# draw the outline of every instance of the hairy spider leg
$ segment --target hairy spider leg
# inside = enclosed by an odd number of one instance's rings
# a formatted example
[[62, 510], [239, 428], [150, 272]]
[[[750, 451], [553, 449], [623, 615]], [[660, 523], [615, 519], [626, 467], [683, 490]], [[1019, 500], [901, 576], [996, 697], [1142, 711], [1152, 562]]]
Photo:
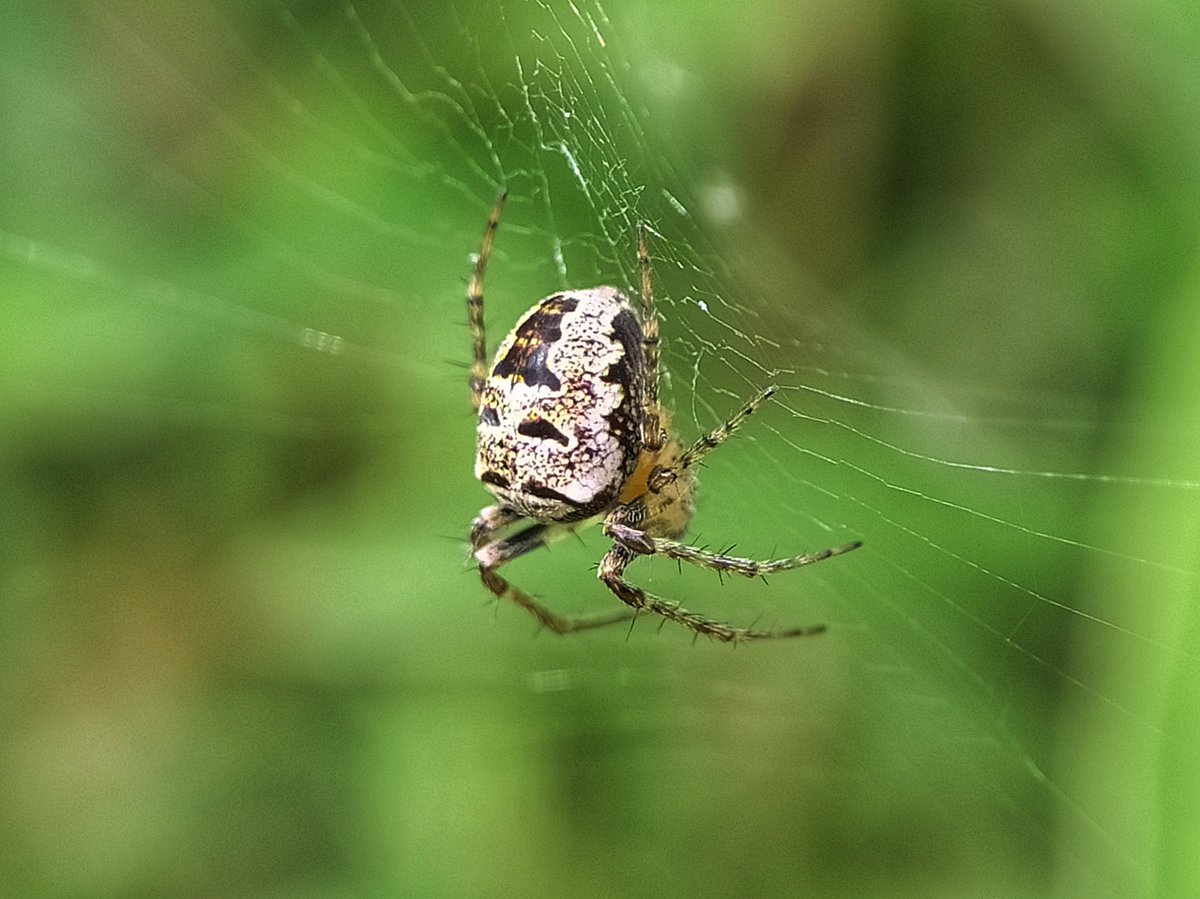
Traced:
[[568, 617], [559, 615], [551, 611], [498, 574], [496, 569], [487, 567], [481, 564], [479, 568], [481, 578], [485, 586], [498, 598], [508, 600], [530, 612], [542, 625], [557, 634], [567, 634], [628, 621], [635, 616], [627, 611], [607, 615]]
[[681, 455], [675, 465], [657, 468], [649, 478], [649, 487], [654, 492], [658, 492], [678, 478], [682, 472], [688, 470], [732, 435], [745, 421], [751, 415], [776, 392], [777, 386], [771, 385], [762, 390], [724, 423], [701, 437]]
[[478, 413], [482, 391], [487, 375], [487, 359], [483, 290], [484, 277], [500, 215], [508, 192], [502, 189], [490, 214], [479, 253], [476, 258], [467, 294], [467, 302], [469, 325], [473, 343], [473, 359], [469, 383], [473, 407]]
[[648, 227], [643, 221], [638, 226], [638, 257], [641, 276], [642, 333], [644, 393], [642, 427], [644, 448], [652, 453], [661, 450], [665, 443], [667, 435], [662, 423], [662, 414], [659, 402], [659, 380], [660, 346], [659, 323], [651, 285], [651, 271], [646, 239]]
[[640, 530], [615, 522], [604, 524], [604, 532], [610, 539], [640, 555], [650, 555], [659, 554], [720, 573], [728, 572], [749, 578], [763, 576], [812, 564], [856, 550], [863, 545], [861, 541], [854, 541], [840, 546], [780, 559], [756, 560], [711, 552], [698, 547], [663, 538], [652, 536]]
[[635, 616], [626, 611], [604, 615], [572, 617], [561, 616], [551, 611], [497, 573], [497, 569], [517, 558], [545, 545], [555, 528], [542, 524], [534, 524], [507, 538], [491, 539], [497, 531], [521, 520], [524, 516], [509, 507], [494, 505], [484, 509], [473, 523], [471, 533], [472, 553], [478, 561], [481, 580], [491, 593], [499, 599], [510, 601], [531, 613], [543, 626], [558, 634], [565, 634], [628, 621]]
[[510, 507], [498, 504], [494, 504], [481, 510], [472, 523], [469, 540], [470, 544], [470, 556], [486, 544], [492, 541], [494, 534], [524, 517], [521, 513]]
[[749, 628], [736, 628], [685, 609], [676, 603], [664, 600], [626, 581], [623, 576], [624, 571], [637, 554], [626, 546], [617, 543], [604, 557], [600, 565], [598, 577], [623, 603], [638, 611], [648, 611], [704, 635], [726, 642], [743, 642], [751, 640], [797, 637], [819, 634], [825, 630], [824, 626], [776, 631], [766, 631]]
[[853, 551], [862, 545], [861, 541], [787, 558], [761, 561], [717, 553], [652, 534], [659, 516], [674, 500], [661, 492], [681, 477], [687, 470], [724, 441], [775, 392], [776, 387], [770, 386], [761, 391], [722, 425], [700, 438], [672, 464], [655, 469], [648, 480], [649, 492], [613, 510], [604, 521], [603, 531], [616, 545], [601, 563], [600, 578], [622, 601], [635, 608], [648, 610], [705, 635], [732, 642], [754, 639], [814, 635], [826, 630], [820, 626], [776, 632], [734, 628], [684, 609], [677, 604], [648, 594], [623, 579], [624, 568], [637, 556], [659, 554], [720, 573], [729, 572], [748, 578], [801, 567]]

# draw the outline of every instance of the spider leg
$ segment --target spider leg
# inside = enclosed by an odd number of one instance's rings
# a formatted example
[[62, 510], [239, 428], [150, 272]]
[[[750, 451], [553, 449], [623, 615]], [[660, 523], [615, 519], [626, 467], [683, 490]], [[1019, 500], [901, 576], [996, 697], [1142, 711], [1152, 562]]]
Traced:
[[506, 599], [527, 610], [545, 627], [557, 634], [565, 634], [605, 626], [630, 620], [634, 615], [625, 611], [613, 614], [582, 617], [564, 617], [552, 612], [498, 574], [495, 569], [480, 563], [479, 570], [482, 581], [497, 598]]
[[659, 322], [652, 292], [650, 264], [646, 240], [648, 227], [643, 221], [638, 224], [638, 256], [641, 280], [643, 371], [643, 410], [642, 423], [644, 448], [655, 453], [665, 445], [666, 438], [659, 401], [659, 379], [660, 347]]
[[675, 465], [657, 468], [649, 477], [649, 487], [654, 492], [658, 492], [678, 478], [682, 472], [687, 470], [697, 463], [706, 455], [730, 437], [745, 421], [752, 414], [776, 392], [777, 386], [771, 385], [762, 390], [724, 423], [701, 437], [687, 450], [682, 454]]
[[483, 509], [473, 524], [471, 534], [472, 555], [478, 562], [481, 579], [490, 592], [498, 598], [508, 600], [530, 612], [545, 627], [557, 634], [565, 634], [630, 620], [634, 615], [625, 611], [608, 615], [573, 617], [560, 616], [548, 609], [498, 574], [497, 569], [515, 559], [543, 546], [554, 532], [553, 526], [534, 524], [507, 538], [492, 540], [490, 535], [520, 519], [522, 515], [509, 507], [494, 505]]
[[616, 522], [607, 522], [604, 527], [605, 534], [619, 544], [639, 554], [646, 555], [660, 554], [720, 573], [730, 572], [749, 578], [767, 575], [780, 571], [798, 568], [853, 551], [863, 545], [861, 540], [835, 547], [787, 558], [761, 561], [715, 553], [672, 540], [652, 536], [644, 532]]
[[542, 524], [533, 524], [510, 537], [489, 541], [473, 551], [472, 555], [484, 567], [497, 568], [545, 545], [550, 535], [550, 527]]
[[469, 539], [471, 555], [487, 543], [491, 542], [496, 532], [519, 520], [523, 517], [521, 513], [508, 506], [497, 504], [486, 507], [480, 511], [472, 523]]
[[469, 382], [473, 407], [477, 412], [480, 406], [480, 398], [487, 374], [486, 335], [483, 306], [483, 288], [484, 276], [494, 237], [507, 193], [504, 189], [498, 196], [487, 223], [479, 253], [476, 258], [467, 294], [468, 319], [473, 342], [473, 360]]
[[635, 610], [651, 612], [701, 634], [726, 642], [741, 642], [757, 639], [783, 638], [813, 635], [824, 631], [824, 626], [776, 631], [764, 631], [751, 628], [736, 628], [687, 610], [676, 603], [664, 600], [629, 583], [623, 577], [624, 571], [638, 553], [618, 542], [605, 556], [601, 562], [598, 577], [623, 602]]

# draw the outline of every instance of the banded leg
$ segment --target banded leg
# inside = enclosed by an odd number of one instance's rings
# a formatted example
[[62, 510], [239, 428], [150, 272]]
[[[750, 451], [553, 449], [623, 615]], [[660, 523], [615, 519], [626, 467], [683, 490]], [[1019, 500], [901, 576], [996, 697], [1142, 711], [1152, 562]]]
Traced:
[[480, 395], [487, 376], [487, 363], [486, 336], [483, 307], [483, 286], [485, 271], [502, 209], [508, 192], [503, 189], [497, 199], [488, 220], [479, 253], [476, 258], [467, 296], [468, 317], [473, 343], [473, 359], [469, 382], [473, 407], [477, 412], [480, 405]]
[[659, 554], [720, 573], [728, 572], [749, 578], [763, 576], [812, 564], [856, 550], [863, 545], [860, 540], [840, 546], [786, 558], [761, 561], [715, 553], [672, 540], [652, 536], [629, 526], [617, 523], [606, 523], [604, 527], [605, 534], [621, 545], [640, 555], [650, 555]]
[[628, 611], [591, 617], [566, 617], [555, 614], [498, 574], [497, 569], [517, 558], [543, 546], [554, 531], [553, 526], [534, 524], [505, 539], [489, 539], [497, 532], [524, 517], [511, 508], [494, 504], [482, 510], [473, 523], [471, 533], [472, 554], [479, 564], [480, 579], [497, 598], [511, 601], [533, 614], [543, 626], [558, 634], [564, 634], [627, 621], [633, 617]]
[[659, 323], [652, 291], [650, 266], [646, 238], [648, 227], [645, 223], [638, 223], [638, 257], [641, 276], [641, 290], [644, 374], [643, 425], [643, 444], [648, 451], [657, 452], [665, 444], [666, 436], [661, 419], [661, 409], [659, 403], [659, 380], [660, 346]]
[[601, 563], [598, 576], [615, 595], [630, 607], [638, 611], [648, 611], [704, 635], [726, 642], [742, 642], [752, 640], [797, 637], [819, 634], [825, 630], [824, 626], [776, 631], [764, 631], [751, 628], [736, 628], [687, 610], [675, 603], [664, 600], [629, 583], [623, 578], [624, 570], [637, 555], [627, 547], [617, 544], [607, 553]]
[[654, 470], [648, 480], [648, 485], [653, 492], [658, 492], [679, 478], [682, 472], [688, 470], [727, 439], [776, 392], [777, 387], [773, 385], [765, 388], [749, 401], [727, 421], [700, 438], [682, 454], [674, 465], [659, 467]]
[[567, 634], [628, 621], [634, 616], [625, 611], [612, 614], [582, 617], [564, 617], [552, 612], [499, 575], [495, 569], [481, 564], [479, 568], [481, 578], [484, 584], [497, 598], [506, 599], [527, 610], [545, 627], [557, 634]]

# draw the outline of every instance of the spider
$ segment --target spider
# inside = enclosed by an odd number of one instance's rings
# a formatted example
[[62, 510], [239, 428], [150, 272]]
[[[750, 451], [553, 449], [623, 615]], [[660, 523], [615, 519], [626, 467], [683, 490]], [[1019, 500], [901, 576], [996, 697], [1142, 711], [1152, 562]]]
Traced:
[[[490, 370], [487, 365], [483, 302], [484, 275], [507, 192], [500, 193], [491, 212], [468, 289], [467, 302], [473, 345], [470, 391], [478, 422], [475, 475], [498, 500], [480, 511], [470, 528], [470, 548], [484, 584], [496, 597], [516, 602], [552, 632], [564, 634], [635, 619], [640, 612], [651, 612], [701, 634], [727, 642], [812, 635], [824, 631], [823, 626], [773, 631], [734, 627], [697, 614], [629, 583], [623, 576], [628, 565], [639, 556], [660, 555], [716, 571], [754, 577], [808, 565], [858, 549], [860, 542], [777, 560], [758, 561], [711, 552], [679, 541], [692, 517], [696, 464], [725, 440], [775, 392], [773, 385], [762, 390], [724, 423], [685, 449], [668, 430], [669, 416], [659, 402], [659, 322], [653, 297], [644, 223], [638, 227], [638, 258], [641, 276], [641, 320], [625, 295], [611, 287], [564, 291], [547, 296], [527, 311], [496, 351]], [[566, 533], [598, 521], [612, 545], [599, 564], [598, 577], [631, 611], [587, 617], [563, 617], [551, 611], [501, 576], [500, 567]], [[513, 533], [513, 526], [524, 519], [531, 523]]]

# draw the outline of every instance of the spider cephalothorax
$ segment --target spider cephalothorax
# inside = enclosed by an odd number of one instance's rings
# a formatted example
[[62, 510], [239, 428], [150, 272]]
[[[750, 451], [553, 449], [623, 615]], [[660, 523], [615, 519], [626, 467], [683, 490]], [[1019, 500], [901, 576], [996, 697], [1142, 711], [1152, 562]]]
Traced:
[[[483, 314], [483, 277], [505, 195], [501, 194], [490, 216], [467, 296], [474, 350], [470, 392], [479, 417], [475, 474], [499, 502], [482, 510], [473, 523], [469, 542], [483, 581], [496, 596], [513, 600], [558, 634], [629, 620], [640, 611], [652, 612], [704, 634], [726, 641], [819, 634], [823, 627], [771, 631], [737, 628], [697, 615], [626, 582], [623, 571], [636, 556], [659, 554], [714, 570], [753, 577], [809, 564], [859, 548], [860, 542], [784, 559], [759, 561], [723, 555], [680, 543], [693, 514], [694, 464], [723, 441], [776, 390], [773, 386], [763, 390], [724, 424], [685, 450], [667, 431], [668, 418], [658, 399], [659, 334], [643, 226], [639, 230], [638, 253], [642, 278], [640, 317], [623, 293], [609, 286], [567, 291], [546, 297], [529, 310], [505, 339], [488, 369]], [[554, 614], [497, 574], [501, 565], [542, 546], [557, 533], [600, 520], [613, 545], [600, 563], [599, 578], [633, 611], [585, 618], [566, 618]], [[510, 536], [499, 536], [524, 519], [530, 524]]]

